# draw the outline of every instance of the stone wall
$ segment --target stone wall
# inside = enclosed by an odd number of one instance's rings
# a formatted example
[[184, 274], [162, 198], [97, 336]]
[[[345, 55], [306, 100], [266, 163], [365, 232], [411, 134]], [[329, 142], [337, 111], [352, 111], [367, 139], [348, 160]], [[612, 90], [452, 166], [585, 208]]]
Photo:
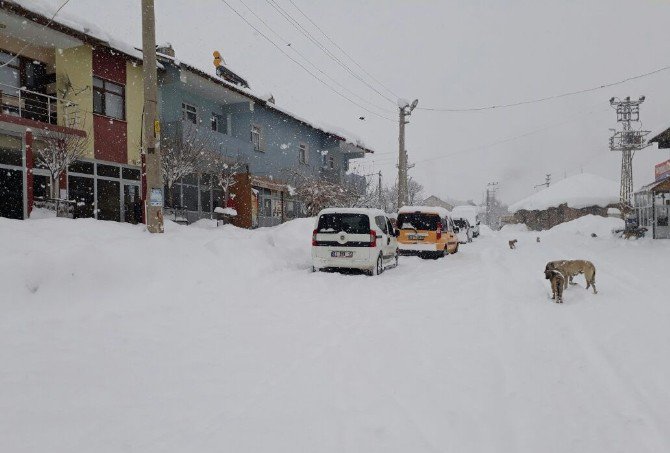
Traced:
[[577, 209], [568, 207], [565, 203], [557, 207], [553, 207], [543, 210], [535, 210], [531, 211], [525, 210], [518, 210], [512, 217], [512, 223], [526, 224], [529, 229], [534, 231], [547, 230], [559, 224], [570, 221], [589, 214], [607, 217], [607, 210], [611, 207], [617, 207], [617, 205], [612, 205], [605, 207], [593, 206]]

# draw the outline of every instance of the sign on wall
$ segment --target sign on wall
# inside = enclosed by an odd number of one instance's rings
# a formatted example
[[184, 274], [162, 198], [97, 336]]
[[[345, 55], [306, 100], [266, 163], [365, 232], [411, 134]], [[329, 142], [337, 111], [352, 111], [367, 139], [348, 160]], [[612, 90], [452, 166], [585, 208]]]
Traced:
[[670, 176], [670, 159], [656, 165], [655, 168], [655, 180], [659, 180], [667, 176]]
[[163, 205], [163, 190], [160, 188], [152, 188], [150, 194], [150, 205], [154, 207], [162, 207]]

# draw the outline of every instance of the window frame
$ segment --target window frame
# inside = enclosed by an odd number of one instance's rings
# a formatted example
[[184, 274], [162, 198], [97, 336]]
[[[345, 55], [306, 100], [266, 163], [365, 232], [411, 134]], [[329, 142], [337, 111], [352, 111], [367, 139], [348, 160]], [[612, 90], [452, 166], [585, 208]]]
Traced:
[[299, 143], [298, 155], [299, 159], [299, 163], [304, 164], [308, 164], [309, 158], [308, 159], [309, 153], [309, 148], [308, 144], [304, 143]]
[[[198, 120], [197, 108], [195, 106], [184, 101], [180, 104], [182, 105], [182, 119], [191, 123], [197, 126]], [[190, 119], [189, 114], [193, 114], [193, 120]]]
[[210, 126], [212, 131], [215, 132], [227, 135], [228, 131], [227, 130], [227, 118], [223, 115], [213, 112], [212, 111], [210, 119]]
[[[252, 124], [250, 132], [250, 138], [254, 151], [263, 151], [262, 147], [262, 130], [261, 126], [256, 124]], [[257, 140], [255, 142], [254, 137], [257, 137]]]
[[[125, 85], [117, 83], [107, 79], [94, 75], [92, 79], [93, 109], [94, 114], [100, 115], [122, 121], [126, 121], [126, 92]], [[107, 92], [111, 96], [120, 97], [121, 101], [121, 117], [111, 115], [107, 110], [107, 101], [106, 103]], [[96, 94], [101, 95], [102, 111], [96, 111]], [[107, 88], [107, 85], [112, 85], [120, 88], [120, 93], [114, 91]], [[96, 86], [96, 80], [99, 80], [102, 84], [102, 86]]]

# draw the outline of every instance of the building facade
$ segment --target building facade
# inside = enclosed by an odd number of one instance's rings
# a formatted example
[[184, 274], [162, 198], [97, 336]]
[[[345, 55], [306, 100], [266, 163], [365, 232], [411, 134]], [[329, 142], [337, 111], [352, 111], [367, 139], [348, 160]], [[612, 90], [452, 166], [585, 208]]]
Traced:
[[0, 216], [18, 219], [27, 218], [36, 202], [49, 198], [52, 194], [49, 172], [39, 164], [36, 156], [47, 137], [57, 133], [85, 137], [85, 150], [79, 162], [74, 163], [60, 179], [58, 197], [73, 200], [74, 216], [109, 220], [138, 222], [137, 205], [140, 198], [140, 167], [141, 121], [143, 99], [139, 53], [126, 52], [81, 31], [53, 22], [49, 18], [11, 2], [3, 2], [0, 6], [0, 147], [0, 179]]

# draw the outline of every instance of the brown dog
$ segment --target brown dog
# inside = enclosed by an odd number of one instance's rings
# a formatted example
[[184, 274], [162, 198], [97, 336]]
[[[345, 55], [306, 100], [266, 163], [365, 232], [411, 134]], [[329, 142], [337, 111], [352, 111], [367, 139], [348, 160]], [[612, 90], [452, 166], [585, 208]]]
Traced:
[[549, 280], [551, 285], [552, 291], [552, 299], [554, 299], [556, 303], [563, 303], [562, 295], [565, 284], [566, 279], [564, 275], [560, 270], [556, 269], [549, 269], [545, 268], [545, 278]]
[[592, 286], [594, 294], [597, 294], [595, 283], [596, 268], [590, 261], [584, 260], [561, 260], [547, 263], [545, 270], [559, 270], [566, 278], [564, 281], [564, 287], [567, 288], [568, 283], [573, 284], [573, 277], [583, 273], [587, 284], [586, 289]]
[[508, 241], [508, 242], [510, 249], [515, 249], [516, 247], [516, 243], [519, 242], [515, 239]]

